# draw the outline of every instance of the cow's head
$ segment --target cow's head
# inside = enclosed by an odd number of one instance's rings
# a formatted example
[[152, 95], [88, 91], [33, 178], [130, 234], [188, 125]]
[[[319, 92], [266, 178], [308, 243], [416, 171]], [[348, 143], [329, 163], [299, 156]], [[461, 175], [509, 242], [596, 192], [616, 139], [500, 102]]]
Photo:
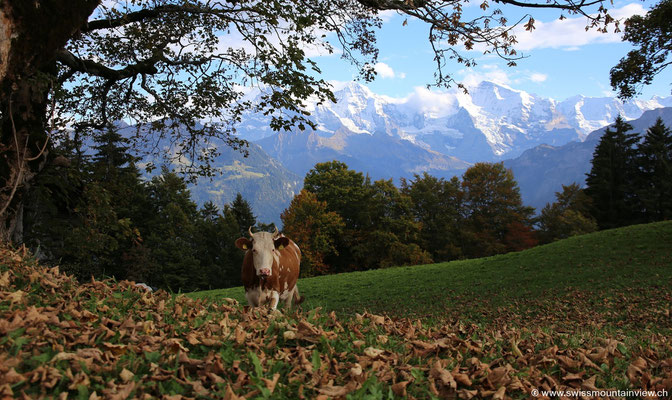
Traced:
[[273, 261], [279, 257], [279, 250], [289, 244], [289, 239], [280, 235], [276, 227], [275, 233], [263, 232], [252, 233], [251, 226], [248, 230], [250, 239], [242, 237], [236, 240], [235, 244], [239, 248], [243, 250], [252, 252], [254, 267], [257, 275], [264, 279], [272, 274], [272, 269]]

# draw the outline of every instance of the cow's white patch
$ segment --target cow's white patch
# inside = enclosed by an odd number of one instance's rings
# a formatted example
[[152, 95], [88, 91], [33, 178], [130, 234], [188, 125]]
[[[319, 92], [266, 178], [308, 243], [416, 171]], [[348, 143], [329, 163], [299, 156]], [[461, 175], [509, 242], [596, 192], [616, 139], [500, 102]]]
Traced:
[[280, 294], [279, 296], [281, 300], [286, 300], [292, 296], [294, 289], [293, 287], [290, 291], [288, 288], [288, 285], [286, 281], [283, 290]]
[[261, 286], [256, 286], [246, 291], [245, 295], [248, 302], [251, 306], [257, 307], [265, 304], [270, 303], [272, 308], [276, 309], [280, 297], [278, 292], [273, 290], [262, 290]]

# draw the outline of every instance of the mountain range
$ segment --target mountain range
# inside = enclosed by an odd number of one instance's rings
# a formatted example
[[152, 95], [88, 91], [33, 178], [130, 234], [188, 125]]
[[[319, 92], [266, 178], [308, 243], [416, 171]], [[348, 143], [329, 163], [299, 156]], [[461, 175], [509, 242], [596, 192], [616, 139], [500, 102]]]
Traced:
[[[561, 191], [562, 186], [576, 183], [581, 186], [585, 185], [586, 175], [590, 170], [594, 150], [608, 127], [604, 127], [592, 132], [583, 142], [573, 141], [562, 146], [540, 145], [526, 151], [520, 156], [514, 159], [504, 161], [504, 165], [512, 171], [519, 185], [524, 204], [535, 207], [540, 212], [546, 203], [555, 202], [555, 192]], [[657, 118], [661, 118], [667, 127], [672, 127], [672, 107], [668, 107], [646, 111], [639, 119], [628, 121], [633, 128], [632, 132], [636, 132], [643, 136], [648, 128], [655, 124]]]
[[[317, 105], [308, 101], [307, 108], [317, 126], [315, 131], [279, 135], [268, 129], [270, 117], [256, 114], [247, 116], [238, 128], [241, 138], [259, 143], [262, 148], [294, 172], [301, 176], [311, 167], [295, 161], [298, 152], [309, 155], [309, 161], [322, 161], [337, 155], [361, 164], [361, 169], [376, 178], [396, 178], [427, 170], [452, 176], [455, 170], [464, 169], [467, 164], [482, 161], [496, 161], [517, 157], [528, 149], [541, 144], [559, 146], [572, 141], [582, 141], [593, 131], [609, 124], [620, 114], [627, 120], [637, 119], [644, 111], [672, 105], [672, 97], [655, 97], [647, 101], [637, 100], [625, 103], [611, 97], [597, 98], [575, 96], [560, 102], [486, 81], [470, 89], [468, 93], [457, 90], [436, 93], [420, 88], [405, 98], [394, 98], [378, 95], [358, 83], [352, 82], [335, 91], [337, 103]], [[361, 146], [367, 146], [367, 154], [382, 152], [368, 162], [363, 156]], [[378, 163], [387, 161], [393, 168], [381, 168]]]
[[538, 208], [553, 200], [553, 193], [561, 189], [560, 184], [580, 181], [587, 170], [598, 133], [591, 133], [608, 125], [620, 114], [627, 120], [636, 120], [648, 111], [672, 106], [672, 97], [657, 97], [624, 103], [613, 97], [594, 98], [575, 96], [562, 101], [542, 97], [490, 82], [483, 82], [466, 93], [459, 91], [432, 92], [419, 88], [405, 98], [393, 98], [376, 94], [361, 84], [351, 82], [334, 89], [336, 103], [320, 104], [308, 101], [307, 109], [316, 125], [316, 130], [275, 132], [270, 129], [270, 116], [248, 113], [237, 127], [238, 135], [251, 143], [251, 156], [245, 159], [238, 153], [223, 149], [215, 164], [225, 174], [221, 177], [200, 180], [191, 190], [199, 202], [211, 200], [220, 205], [230, 202], [239, 191], [249, 201], [262, 222], [279, 222], [279, 214], [301, 188], [303, 176], [317, 163], [336, 159], [345, 162], [351, 168], [369, 175], [372, 179], [409, 178], [425, 171], [435, 176], [448, 178], [461, 174], [473, 163], [483, 161], [502, 161], [513, 170], [525, 202]]

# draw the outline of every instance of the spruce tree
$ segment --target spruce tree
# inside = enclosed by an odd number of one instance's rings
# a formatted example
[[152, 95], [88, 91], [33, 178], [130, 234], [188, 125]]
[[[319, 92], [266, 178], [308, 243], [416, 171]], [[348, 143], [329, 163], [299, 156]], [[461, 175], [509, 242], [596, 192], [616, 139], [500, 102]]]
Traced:
[[612, 126], [608, 127], [597, 146], [593, 154], [591, 171], [587, 174], [586, 185], [587, 183], [586, 193], [593, 201], [592, 213], [600, 228], [605, 229], [633, 224], [641, 219], [641, 208], [635, 188], [637, 174], [635, 145], [639, 139], [638, 133], [629, 133], [633, 127], [618, 116]]
[[655, 124], [648, 129], [641, 144], [638, 148], [638, 162], [640, 170], [638, 185], [638, 194], [642, 203], [646, 220], [653, 221], [666, 220], [672, 218], [672, 131], [664, 125], [662, 119], [658, 118]]
[[238, 229], [241, 236], [247, 236], [249, 228], [256, 225], [256, 218], [253, 213], [250, 205], [239, 192], [235, 199], [225, 211], [231, 213], [238, 224]]

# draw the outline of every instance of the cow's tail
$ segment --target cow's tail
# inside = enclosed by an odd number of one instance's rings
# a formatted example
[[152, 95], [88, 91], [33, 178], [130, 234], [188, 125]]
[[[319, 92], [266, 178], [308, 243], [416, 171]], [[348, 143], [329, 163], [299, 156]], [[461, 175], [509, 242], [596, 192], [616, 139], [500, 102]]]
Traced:
[[294, 305], [300, 305], [305, 299], [305, 297], [299, 295], [299, 293], [298, 286], [295, 286], [294, 295]]

